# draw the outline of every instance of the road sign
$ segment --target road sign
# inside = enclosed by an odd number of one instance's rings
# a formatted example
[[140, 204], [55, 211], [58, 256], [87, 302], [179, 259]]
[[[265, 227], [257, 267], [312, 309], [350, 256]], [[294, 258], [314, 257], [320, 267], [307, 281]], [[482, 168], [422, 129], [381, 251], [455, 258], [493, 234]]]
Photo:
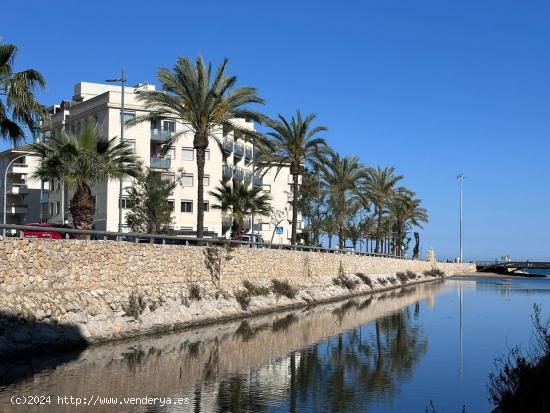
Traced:
[[283, 234], [283, 227], [281, 226], [277, 226], [276, 229], [276, 234]]

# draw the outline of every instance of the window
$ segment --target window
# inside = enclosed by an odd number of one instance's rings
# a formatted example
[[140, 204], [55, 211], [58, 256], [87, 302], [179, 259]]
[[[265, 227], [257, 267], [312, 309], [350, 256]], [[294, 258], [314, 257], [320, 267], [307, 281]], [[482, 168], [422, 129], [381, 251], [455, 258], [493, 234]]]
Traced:
[[203, 231], [206, 232], [208, 231], [208, 227], [203, 227]]
[[132, 151], [134, 153], [136, 153], [136, 140], [134, 139], [125, 139], [124, 141], [128, 148], [129, 147]]
[[169, 200], [167, 201], [169, 206], [170, 206], [171, 211], [175, 211], [174, 210], [175, 205], [174, 200]]
[[61, 183], [58, 179], [56, 182], [56, 188], [57, 190], [61, 190]]
[[211, 150], [207, 149], [205, 151], [205, 160], [210, 160], [210, 151]]
[[52, 216], [54, 215], [54, 203], [52, 203], [54, 202], [50, 203], [50, 209], [49, 213], [51, 217]]
[[171, 132], [175, 132], [175, 122], [173, 121], [164, 121], [163, 124], [163, 131]]
[[267, 193], [270, 193], [271, 191], [271, 185], [267, 184], [263, 184], [265, 185], [262, 185], [262, 190]]
[[203, 178], [203, 186], [209, 186], [210, 184], [210, 179], [209, 175], [205, 175]]
[[136, 118], [136, 114], [132, 112], [124, 112], [124, 122], [125, 124], [131, 120], [135, 119]]
[[61, 204], [60, 201], [58, 201], [56, 202], [55, 213], [56, 215], [60, 214], [61, 208], [60, 209]]
[[119, 198], [119, 208], [126, 209], [130, 209], [131, 207], [131, 202], [126, 198]]
[[193, 227], [186, 226], [182, 226], [181, 225], [180, 230], [185, 231], [192, 231], [193, 229]]
[[188, 213], [192, 213], [193, 211], [193, 201], [187, 200], [182, 200], [181, 203], [181, 212]]
[[188, 148], [184, 147], [183, 149], [182, 147], [182, 160], [187, 161], [193, 161], [194, 159], [194, 149], [192, 148]]
[[176, 182], [175, 181], [175, 174], [173, 173], [162, 173], [161, 176], [161, 181], [168, 181], [172, 183]]
[[209, 201], [205, 201], [203, 204], [203, 206], [204, 212], [208, 212], [209, 210]]
[[193, 174], [184, 174], [182, 177], [181, 183], [183, 187], [192, 187], [193, 185]]

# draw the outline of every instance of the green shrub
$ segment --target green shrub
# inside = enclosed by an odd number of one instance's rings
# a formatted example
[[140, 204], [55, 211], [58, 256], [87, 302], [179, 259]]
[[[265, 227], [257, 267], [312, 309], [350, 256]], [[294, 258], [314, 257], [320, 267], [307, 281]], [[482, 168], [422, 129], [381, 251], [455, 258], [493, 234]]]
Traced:
[[387, 280], [384, 278], [379, 278], [378, 281], [382, 286], [385, 286], [387, 284]]
[[422, 273], [426, 276], [427, 276], [435, 278], [442, 277], [446, 276], [444, 275], [446, 274], [442, 271], [438, 269], [433, 269], [431, 270], [427, 270]]
[[409, 270], [407, 270], [406, 273], [407, 277], [411, 280], [415, 279], [417, 278], [417, 274], [416, 273]]
[[396, 276], [402, 284], [405, 284], [407, 282], [408, 278], [408, 276], [403, 272], [398, 272], [397, 271]]
[[398, 282], [398, 280], [394, 277], [387, 277], [387, 279], [392, 285], [396, 285]]
[[270, 293], [270, 289], [268, 287], [258, 286], [252, 282], [248, 280], [244, 280], [243, 282], [243, 286], [247, 289], [250, 294], [256, 296], [265, 296], [269, 294]]
[[284, 296], [291, 299], [296, 298], [297, 292], [290, 284], [287, 280], [279, 280], [275, 278], [271, 280], [273, 293], [274, 292], [277, 297]]
[[202, 298], [202, 293], [201, 288], [198, 284], [194, 283], [190, 285], [189, 292], [189, 299], [191, 300], [200, 301]]
[[334, 284], [343, 288], [347, 288], [349, 290], [354, 290], [358, 284], [359, 282], [355, 280], [353, 280], [344, 275], [340, 275], [338, 276], [333, 278], [333, 282]]
[[125, 307], [123, 307], [123, 310], [127, 316], [133, 317], [134, 319], [138, 319], [145, 309], [146, 305], [145, 301], [142, 295], [135, 290], [134, 290], [129, 294], [128, 305]]
[[247, 310], [249, 305], [251, 301], [251, 295], [249, 291], [250, 290], [238, 290], [235, 294], [235, 298], [240, 305], [243, 310]]
[[358, 277], [363, 281], [363, 283], [367, 285], [371, 288], [373, 288], [373, 283], [370, 277], [366, 275], [363, 273], [358, 272], [358, 273], [354, 274]]

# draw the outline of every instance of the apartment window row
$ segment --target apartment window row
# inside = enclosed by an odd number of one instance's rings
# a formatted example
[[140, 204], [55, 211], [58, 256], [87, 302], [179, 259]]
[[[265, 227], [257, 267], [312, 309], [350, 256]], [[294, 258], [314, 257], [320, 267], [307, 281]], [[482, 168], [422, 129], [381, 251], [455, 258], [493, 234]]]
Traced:
[[[194, 204], [192, 200], [182, 200], [180, 206], [180, 211], [183, 213], [192, 213], [193, 211], [193, 204]], [[204, 205], [204, 212], [208, 212], [210, 208], [209, 202], [205, 201], [203, 205]]]
[[[195, 152], [194, 148], [190, 147], [183, 147], [182, 150], [182, 160], [185, 161], [191, 161], [195, 160]], [[210, 151], [208, 148], [205, 152], [205, 160], [210, 160]]]
[[50, 216], [52, 216], [57, 215], [61, 213], [61, 205], [60, 201], [56, 201], [58, 202], [51, 202], [49, 205], [49, 212]]
[[[193, 213], [193, 208], [194, 202], [191, 200], [182, 200], [180, 204], [180, 211], [183, 213]], [[126, 209], [130, 209], [132, 206], [131, 201], [127, 198], [119, 198], [119, 208]], [[210, 206], [209, 201], [204, 201], [204, 211], [207, 212], [210, 210]], [[170, 206], [172, 211], [175, 211], [175, 204], [174, 200], [167, 200]], [[54, 207], [54, 203], [50, 203], [50, 214], [53, 215]], [[57, 209], [59, 211], [59, 205]]]
[[[194, 175], [192, 174], [183, 174], [182, 177], [181, 181], [181, 185], [184, 187], [193, 187], [194, 185]], [[210, 186], [210, 176], [206, 175], [205, 175], [203, 179], [203, 186]]]

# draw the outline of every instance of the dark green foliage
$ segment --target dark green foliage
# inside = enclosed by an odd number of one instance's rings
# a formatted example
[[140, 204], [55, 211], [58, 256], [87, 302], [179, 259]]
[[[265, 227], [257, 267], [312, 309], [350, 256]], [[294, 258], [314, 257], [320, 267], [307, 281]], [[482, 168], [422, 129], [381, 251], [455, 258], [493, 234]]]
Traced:
[[377, 281], [383, 286], [385, 286], [386, 285], [388, 281], [384, 278], [379, 278]]
[[412, 280], [417, 278], [417, 274], [409, 270], [405, 273], [409, 279]]
[[340, 275], [338, 276], [333, 278], [333, 282], [334, 284], [343, 288], [347, 288], [349, 291], [354, 290], [357, 286], [359, 282], [355, 280], [353, 280], [349, 278], [345, 275]]
[[431, 270], [427, 270], [422, 273], [426, 276], [427, 276], [435, 278], [441, 278], [445, 276], [445, 273], [442, 271], [438, 269], [433, 269]]
[[550, 411], [550, 371], [550, 322], [542, 323], [541, 318], [541, 306], [535, 303], [532, 318], [535, 334], [535, 340], [529, 355], [524, 356], [517, 347], [513, 348], [507, 358], [497, 360], [498, 371], [490, 374], [488, 389], [490, 399], [501, 412], [519, 412], [523, 413], [538, 412], [546, 412]]
[[194, 283], [190, 285], [189, 292], [189, 299], [191, 300], [200, 301], [202, 298], [202, 292], [201, 288], [198, 284]]
[[250, 290], [246, 290], [242, 289], [235, 292], [235, 298], [240, 305], [243, 310], [247, 310], [249, 305], [251, 301], [251, 295], [249, 291]]
[[282, 280], [272, 279], [272, 289], [274, 293], [275, 293], [277, 297], [284, 296], [291, 299], [296, 298], [297, 292], [290, 284], [287, 280]]
[[123, 310], [127, 316], [133, 317], [134, 319], [138, 319], [145, 309], [146, 305], [145, 301], [142, 295], [137, 292], [138, 291], [133, 290], [129, 296], [128, 303], [127, 307], [123, 307]]
[[269, 287], [258, 286], [252, 282], [248, 280], [244, 280], [243, 282], [243, 286], [247, 289], [250, 294], [254, 296], [265, 296], [269, 295], [270, 291]]
[[359, 272], [359, 273], [354, 274], [358, 277], [367, 285], [371, 288], [373, 288], [373, 283], [370, 277], [364, 274]]
[[395, 285], [399, 282], [398, 281], [395, 277], [387, 277], [388, 282], [392, 284], [393, 285]]
[[408, 280], [409, 279], [405, 272], [398, 272], [397, 271], [396, 276], [402, 284], [405, 284]]
[[141, 170], [132, 186], [126, 189], [127, 193], [127, 203], [130, 209], [126, 215], [126, 221], [132, 232], [152, 234], [164, 234], [169, 232], [173, 219], [173, 204], [168, 201], [179, 181], [179, 179], [172, 181], [161, 178], [161, 173], [154, 171], [149, 168]]

